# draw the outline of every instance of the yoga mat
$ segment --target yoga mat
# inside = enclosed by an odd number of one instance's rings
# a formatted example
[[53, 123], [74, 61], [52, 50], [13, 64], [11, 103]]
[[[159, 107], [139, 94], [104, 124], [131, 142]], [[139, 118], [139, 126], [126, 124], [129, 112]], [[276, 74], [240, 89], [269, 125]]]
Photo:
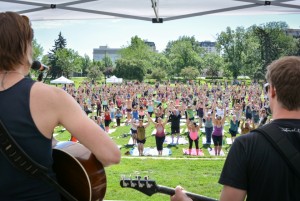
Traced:
[[[204, 154], [202, 150], [200, 148], [198, 154], [198, 155], [197, 154], [196, 149], [194, 148], [192, 148], [191, 153], [191, 155], [196, 156], [203, 156], [204, 156]], [[183, 154], [188, 155], [189, 155], [189, 149], [184, 149], [183, 147]]]
[[[144, 150], [143, 155], [146, 156], [158, 156], [158, 151], [157, 151], [156, 147], [152, 148], [148, 147], [145, 147]], [[170, 156], [171, 154], [171, 150], [168, 148], [163, 148], [162, 152], [162, 156]], [[139, 156], [138, 148], [136, 147], [130, 150], [130, 155], [135, 156]]]

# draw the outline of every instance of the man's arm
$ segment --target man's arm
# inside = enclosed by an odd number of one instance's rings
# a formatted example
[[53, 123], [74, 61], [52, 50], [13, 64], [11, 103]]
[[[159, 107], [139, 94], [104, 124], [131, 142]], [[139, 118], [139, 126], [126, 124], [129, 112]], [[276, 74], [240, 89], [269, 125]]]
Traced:
[[238, 189], [230, 186], [224, 185], [221, 193], [220, 200], [221, 201], [244, 201], [244, 200], [246, 196], [246, 191], [244, 190]]

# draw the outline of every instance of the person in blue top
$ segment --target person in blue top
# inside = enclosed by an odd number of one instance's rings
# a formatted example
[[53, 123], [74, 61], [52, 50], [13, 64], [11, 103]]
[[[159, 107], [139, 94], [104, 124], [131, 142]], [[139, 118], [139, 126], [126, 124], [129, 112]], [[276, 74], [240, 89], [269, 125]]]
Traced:
[[117, 124], [117, 126], [120, 126], [121, 120], [123, 115], [122, 114], [119, 108], [116, 110], [115, 116]]
[[[0, 19], [0, 118], [10, 134], [21, 148], [35, 161], [48, 169], [48, 175], [56, 180], [56, 176], [52, 168], [53, 163], [52, 152], [52, 141], [54, 129], [59, 125], [65, 127], [72, 135], [78, 139], [81, 144], [87, 147], [104, 166], [120, 163], [120, 151], [118, 147], [102, 129], [91, 119], [86, 115], [74, 98], [62, 89], [39, 82], [34, 81], [26, 77], [29, 73], [32, 64], [33, 46], [33, 31], [28, 17], [12, 12], [0, 12]], [[38, 179], [27, 174], [12, 166], [5, 156], [0, 151], [0, 199], [4, 201], [22, 201], [26, 200], [43, 201], [61, 201], [59, 193], [53, 186], [42, 179]]]

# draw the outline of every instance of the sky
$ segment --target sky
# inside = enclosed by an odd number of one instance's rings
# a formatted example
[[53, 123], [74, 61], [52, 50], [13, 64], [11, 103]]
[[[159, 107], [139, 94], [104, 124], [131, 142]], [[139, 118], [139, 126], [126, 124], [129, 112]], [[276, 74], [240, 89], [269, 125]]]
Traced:
[[136, 35], [142, 39], [154, 42], [159, 53], [164, 50], [168, 42], [176, 40], [181, 36], [194, 36], [199, 41], [215, 41], [218, 34], [225, 30], [228, 26], [234, 29], [239, 26], [247, 28], [255, 24], [258, 25], [273, 21], [283, 21], [287, 23], [290, 28], [300, 29], [300, 14], [292, 14], [288, 15], [261, 15], [251, 16], [209, 15], [189, 18], [171, 21], [167, 21], [161, 24], [154, 24], [148, 21], [135, 20], [131, 19], [112, 19], [90, 20], [70, 20], [66, 21], [62, 20], [54, 21], [33, 21], [32, 25], [37, 42], [43, 47], [45, 55], [54, 46], [54, 42], [58, 37], [60, 31], [67, 42], [67, 47], [75, 50], [82, 56], [87, 55], [92, 59], [93, 49], [105, 45], [112, 48], [119, 48], [129, 46], [131, 37]]

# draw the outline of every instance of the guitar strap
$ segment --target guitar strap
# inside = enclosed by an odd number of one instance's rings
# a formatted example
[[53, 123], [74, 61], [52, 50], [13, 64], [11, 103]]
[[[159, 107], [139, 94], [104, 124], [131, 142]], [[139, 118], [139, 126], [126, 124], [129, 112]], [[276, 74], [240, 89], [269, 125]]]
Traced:
[[287, 139], [286, 134], [283, 130], [274, 123], [269, 123], [271, 124], [267, 124], [264, 126], [253, 130], [254, 132], [258, 132], [262, 134], [267, 140], [281, 156], [286, 162], [290, 168], [298, 177], [300, 180], [300, 155], [299, 151], [295, 148], [293, 144]]
[[48, 169], [45, 167], [36, 162], [29, 156], [24, 151], [17, 143], [12, 136], [11, 136], [1, 120], [0, 121], [0, 150], [1, 152], [4, 156], [14, 167], [31, 176], [39, 178], [44, 180], [48, 183], [53, 186], [69, 201], [77, 201], [77, 199], [75, 198], [61, 186], [58, 182], [48, 175]]

